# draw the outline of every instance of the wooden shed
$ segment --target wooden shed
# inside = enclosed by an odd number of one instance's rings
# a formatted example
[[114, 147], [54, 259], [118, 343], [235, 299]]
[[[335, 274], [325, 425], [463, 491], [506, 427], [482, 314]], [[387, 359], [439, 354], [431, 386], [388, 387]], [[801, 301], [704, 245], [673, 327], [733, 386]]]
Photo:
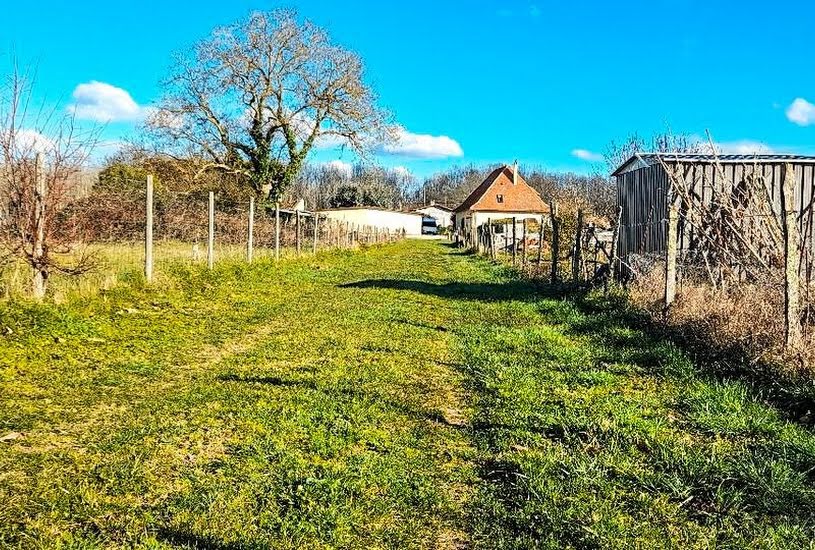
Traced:
[[[666, 250], [668, 213], [672, 203], [680, 200], [674, 183], [678, 178], [683, 181], [686, 203], [689, 197], [693, 203], [709, 205], [716, 201], [722, 202], [740, 200], [739, 194], [745, 182], [760, 182], [767, 204], [767, 216], [782, 216], [782, 187], [787, 166], [791, 166], [794, 172], [794, 205], [802, 241], [801, 252], [809, 257], [813, 251], [813, 197], [815, 193], [815, 157], [795, 155], [722, 155], [667, 153], [634, 154], [611, 175], [616, 179], [617, 203], [620, 208], [620, 233], [616, 254], [627, 265], [631, 256], [661, 253]], [[706, 229], [680, 221], [677, 243], [680, 251], [692, 250], [698, 233]]]

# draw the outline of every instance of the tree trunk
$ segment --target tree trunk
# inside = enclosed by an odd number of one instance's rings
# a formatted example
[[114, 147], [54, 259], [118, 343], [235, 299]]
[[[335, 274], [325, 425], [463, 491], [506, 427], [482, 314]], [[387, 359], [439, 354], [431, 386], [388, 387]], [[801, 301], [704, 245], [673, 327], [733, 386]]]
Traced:
[[32, 249], [31, 265], [33, 269], [32, 284], [32, 295], [37, 300], [42, 300], [45, 295], [48, 276], [48, 270], [46, 254], [45, 234], [46, 216], [46, 200], [47, 190], [42, 158], [39, 152], [36, 157], [35, 179], [33, 232], [34, 238]]

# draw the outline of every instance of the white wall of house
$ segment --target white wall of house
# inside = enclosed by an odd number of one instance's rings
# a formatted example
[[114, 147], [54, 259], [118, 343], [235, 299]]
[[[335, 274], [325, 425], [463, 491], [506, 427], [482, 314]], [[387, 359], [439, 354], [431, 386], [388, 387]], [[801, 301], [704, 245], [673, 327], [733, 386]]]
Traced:
[[415, 210], [415, 212], [423, 214], [428, 217], [435, 219], [439, 227], [452, 227], [453, 221], [453, 217], [452, 212], [432, 205], [430, 205]]
[[320, 215], [331, 220], [348, 223], [359, 226], [372, 226], [383, 230], [387, 229], [393, 232], [403, 230], [409, 236], [421, 236], [422, 224], [422, 214], [393, 211], [371, 208], [344, 208], [319, 211]]

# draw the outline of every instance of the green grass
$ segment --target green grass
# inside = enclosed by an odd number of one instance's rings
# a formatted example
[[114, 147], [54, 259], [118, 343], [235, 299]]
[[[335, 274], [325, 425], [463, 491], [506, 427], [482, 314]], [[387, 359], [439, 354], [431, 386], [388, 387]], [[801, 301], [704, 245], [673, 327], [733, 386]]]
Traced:
[[43, 306], [14, 300], [0, 307], [0, 436], [13, 431], [24, 437], [0, 443], [0, 547], [137, 548], [453, 548], [808, 547], [815, 534], [815, 435], [765, 403], [743, 381], [709, 378], [673, 344], [633, 328], [611, 301], [571, 299], [512, 277], [509, 271], [432, 241], [407, 241], [369, 249], [247, 265], [225, 261], [212, 273], [187, 263], [168, 264], [158, 285], [146, 287], [135, 272], [109, 290]]

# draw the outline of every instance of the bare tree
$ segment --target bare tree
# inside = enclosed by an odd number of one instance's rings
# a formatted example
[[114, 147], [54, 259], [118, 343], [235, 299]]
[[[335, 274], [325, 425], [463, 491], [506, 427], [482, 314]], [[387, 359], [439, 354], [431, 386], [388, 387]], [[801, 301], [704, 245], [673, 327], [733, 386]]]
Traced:
[[16, 69], [0, 86], [0, 246], [2, 262], [21, 261], [32, 267], [32, 295], [38, 299], [44, 297], [49, 276], [55, 271], [71, 274], [82, 274], [92, 267], [92, 258], [81, 251], [69, 260], [66, 253], [71, 252], [75, 236], [60, 226], [59, 216], [73, 197], [79, 180], [78, 175], [98, 137], [98, 131], [79, 132], [72, 116], [32, 107], [32, 78]]
[[148, 127], [166, 150], [201, 159], [201, 172], [212, 169], [238, 174], [256, 193], [277, 203], [284, 192], [294, 181], [312, 148], [320, 144], [343, 144], [363, 153], [385, 133], [385, 113], [376, 107], [374, 94], [363, 80], [363, 64], [355, 53], [331, 44], [325, 32], [309, 22], [299, 23], [293, 11], [255, 12], [244, 21], [215, 30], [211, 36], [195, 46], [192, 55], [179, 58], [158, 108], [148, 122]]
[[700, 153], [709, 152], [709, 144], [684, 134], [674, 134], [670, 131], [653, 135], [649, 141], [635, 132], [631, 134], [621, 141], [614, 140], [609, 143], [604, 154], [605, 160], [610, 173], [614, 172], [617, 168], [634, 155], [638, 153], [652, 152], [659, 153]]

